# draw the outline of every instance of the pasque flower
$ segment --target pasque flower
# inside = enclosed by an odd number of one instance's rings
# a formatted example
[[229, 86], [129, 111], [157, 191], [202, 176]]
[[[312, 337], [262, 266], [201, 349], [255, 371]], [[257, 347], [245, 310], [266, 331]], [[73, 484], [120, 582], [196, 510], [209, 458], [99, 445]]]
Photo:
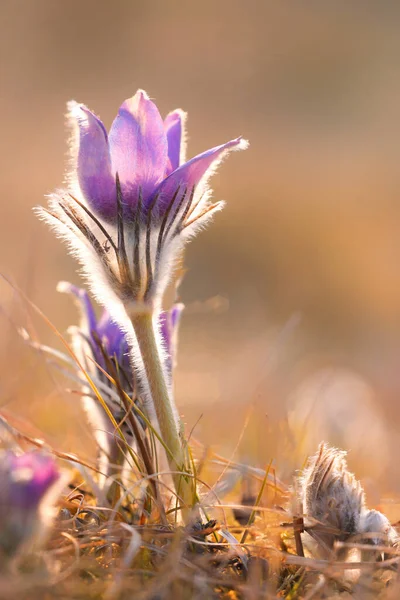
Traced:
[[38, 452], [28, 452], [24, 454], [18, 455], [11, 451], [1, 451], [0, 456], [0, 548], [7, 554], [14, 554], [24, 544], [28, 543], [36, 534], [41, 535], [47, 526], [48, 519], [51, 515], [51, 507], [54, 499], [51, 491], [56, 488], [60, 478], [60, 474], [52, 457]]
[[206, 151], [185, 162], [184, 126], [185, 114], [180, 110], [173, 111], [163, 121], [157, 108], [144, 91], [140, 90], [122, 104], [108, 134], [101, 120], [85, 106], [74, 102], [69, 103], [69, 120], [73, 128], [71, 171], [68, 178], [68, 189], [60, 191], [51, 196], [48, 210], [40, 209], [41, 216], [49, 221], [59, 235], [67, 239], [73, 252], [77, 255], [96, 295], [102, 300], [105, 294], [104, 282], [124, 304], [145, 304], [151, 309], [159, 303], [174, 266], [174, 262], [185, 242], [222, 206], [221, 202], [211, 203], [207, 184], [209, 178], [225, 155], [231, 150], [246, 147], [247, 142], [238, 138]]
[[78, 259], [94, 294], [130, 337], [134, 362], [154, 425], [159, 429], [168, 453], [168, 458], [183, 510], [190, 508], [195, 495], [188, 465], [188, 455], [182, 440], [177, 410], [174, 405], [159, 327], [159, 313], [164, 292], [187, 240], [223, 206], [221, 202], [211, 203], [208, 182], [210, 176], [229, 151], [246, 147], [247, 143], [240, 137], [206, 151], [185, 162], [184, 132], [185, 114], [179, 110], [170, 113], [163, 121], [157, 108], [144, 91], [140, 90], [133, 97], [123, 102], [108, 134], [100, 119], [83, 104], [69, 103], [69, 119], [73, 129], [71, 169], [66, 190], [61, 190], [50, 197], [48, 210], [39, 208], [39, 213], [69, 244], [70, 250]]

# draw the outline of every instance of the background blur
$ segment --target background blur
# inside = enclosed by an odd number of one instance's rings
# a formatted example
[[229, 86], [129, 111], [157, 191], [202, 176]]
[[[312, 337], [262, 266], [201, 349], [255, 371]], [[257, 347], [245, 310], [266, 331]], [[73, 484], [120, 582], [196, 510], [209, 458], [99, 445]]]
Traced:
[[[399, 492], [400, 406], [400, 173], [399, 169], [400, 9], [396, 2], [274, 2], [266, 0], [146, 0], [68, 0], [0, 0], [0, 12], [2, 213], [0, 223], [0, 272], [11, 278], [63, 333], [78, 318], [69, 298], [58, 294], [54, 287], [61, 278], [79, 283], [74, 260], [30, 210], [63, 181], [67, 141], [64, 119], [65, 104], [71, 97], [90, 106], [109, 127], [120, 103], [142, 86], [155, 99], [163, 115], [178, 105], [189, 112], [189, 157], [241, 134], [250, 140], [250, 150], [232, 155], [213, 180], [215, 198], [229, 200], [226, 208], [188, 248], [181, 298], [187, 307], [181, 329], [176, 394], [189, 431], [199, 419], [194, 435], [229, 457], [243, 432], [235, 457], [265, 466], [273, 455], [281, 475], [290, 475], [323, 438], [351, 450], [349, 460], [371, 493]], [[22, 345], [15, 326], [29, 322], [43, 341], [61, 348], [55, 336], [6, 283], [1, 282], [1, 406], [16, 418], [29, 417], [61, 449], [90, 454], [93, 450], [77, 397], [61, 391], [44, 359]]]

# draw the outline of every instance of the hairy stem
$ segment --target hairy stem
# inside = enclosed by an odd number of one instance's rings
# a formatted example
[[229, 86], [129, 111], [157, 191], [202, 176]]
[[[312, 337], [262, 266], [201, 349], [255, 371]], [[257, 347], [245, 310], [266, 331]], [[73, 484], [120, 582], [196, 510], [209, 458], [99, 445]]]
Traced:
[[173, 474], [174, 485], [178, 496], [182, 499], [181, 510], [183, 521], [187, 520], [190, 510], [194, 503], [195, 496], [194, 481], [192, 477], [187, 475], [190, 471], [184, 448], [178, 431], [173, 404], [167, 385], [153, 326], [152, 314], [146, 313], [136, 313], [130, 316], [144, 365], [146, 376], [159, 426], [162, 439], [169, 451], [167, 455], [169, 466]]

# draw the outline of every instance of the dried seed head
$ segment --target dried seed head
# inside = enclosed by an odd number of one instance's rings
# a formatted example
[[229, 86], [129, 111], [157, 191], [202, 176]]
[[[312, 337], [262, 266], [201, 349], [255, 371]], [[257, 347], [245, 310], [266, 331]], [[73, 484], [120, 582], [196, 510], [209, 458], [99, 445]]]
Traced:
[[326, 443], [321, 443], [317, 454], [311, 458], [300, 480], [299, 499], [303, 506], [307, 531], [318, 543], [319, 549], [322, 553], [329, 554], [337, 540], [346, 541], [352, 536], [358, 535], [358, 539], [368, 539], [373, 543], [383, 543], [392, 544], [398, 536], [386, 517], [377, 511], [367, 509], [365, 502], [365, 495], [360, 483], [348, 469], [346, 459], [346, 452], [330, 447]]

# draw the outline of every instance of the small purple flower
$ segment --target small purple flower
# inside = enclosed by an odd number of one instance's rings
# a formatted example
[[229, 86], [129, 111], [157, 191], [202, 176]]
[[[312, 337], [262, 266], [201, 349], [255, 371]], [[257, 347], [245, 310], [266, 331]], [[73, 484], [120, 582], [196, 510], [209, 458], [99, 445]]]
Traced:
[[[107, 311], [103, 310], [101, 317], [98, 320], [89, 296], [87, 292], [83, 289], [66, 282], [60, 282], [57, 287], [58, 291], [72, 294], [77, 299], [81, 317], [81, 323], [78, 330], [72, 330], [78, 334], [81, 339], [80, 341], [88, 344], [93, 360], [103, 369], [107, 371], [107, 366], [104, 354], [116, 363], [117, 370], [131, 381], [131, 367], [129, 353], [129, 347], [125, 333], [117, 323], [112, 319]], [[86, 359], [84, 365], [89, 366]]]
[[74, 102], [69, 103], [69, 117], [74, 129], [72, 171], [68, 177], [69, 189], [51, 196], [49, 211], [39, 210], [40, 215], [49, 222], [60, 236], [66, 238], [79, 260], [95, 294], [105, 305], [109, 304], [109, 288], [125, 307], [137, 306], [141, 310], [152, 311], [158, 308], [177, 259], [185, 243], [223, 204], [219, 202], [211, 204], [207, 182], [228, 151], [247, 147], [247, 143], [240, 137], [206, 151], [185, 162], [184, 135], [185, 114], [179, 110], [173, 111], [163, 121], [157, 108], [144, 91], [140, 90], [134, 96], [123, 103], [108, 133], [100, 119], [85, 106]]
[[35, 534], [42, 535], [47, 525], [46, 518], [51, 515], [50, 511], [54, 498], [52, 492], [62, 479], [59, 471], [52, 457], [38, 452], [28, 452], [20, 456], [10, 451], [3, 451], [0, 455], [0, 547], [8, 554], [14, 554], [22, 545], [31, 540]]
[[[11, 452], [7, 452], [4, 458], [2, 469], [6, 469], [6, 475], [8, 486], [8, 500], [12, 506], [29, 510], [36, 509], [44, 496], [53, 484], [58, 480], [60, 475], [58, 470], [52, 457], [35, 452], [31, 452], [20, 455], [16, 455]], [[0, 491], [0, 502], [3, 503], [4, 499]]]
[[[89, 296], [85, 290], [67, 282], [60, 282], [57, 287], [58, 291], [72, 294], [77, 299], [81, 316], [81, 323], [78, 330], [73, 330], [75, 335], [79, 334], [80, 340], [88, 344], [93, 360], [103, 369], [107, 372], [107, 367], [104, 353], [116, 363], [117, 370], [129, 383], [129, 387], [133, 386], [133, 381], [134, 376], [130, 358], [131, 348], [126, 334], [121, 328], [111, 317], [105, 309], [98, 320]], [[159, 318], [161, 337], [166, 353], [167, 367], [172, 373], [172, 364], [174, 359], [176, 346], [176, 337], [181, 314], [184, 307], [182, 303], [177, 303], [168, 311], [161, 311]], [[88, 367], [88, 361], [84, 362]]]

